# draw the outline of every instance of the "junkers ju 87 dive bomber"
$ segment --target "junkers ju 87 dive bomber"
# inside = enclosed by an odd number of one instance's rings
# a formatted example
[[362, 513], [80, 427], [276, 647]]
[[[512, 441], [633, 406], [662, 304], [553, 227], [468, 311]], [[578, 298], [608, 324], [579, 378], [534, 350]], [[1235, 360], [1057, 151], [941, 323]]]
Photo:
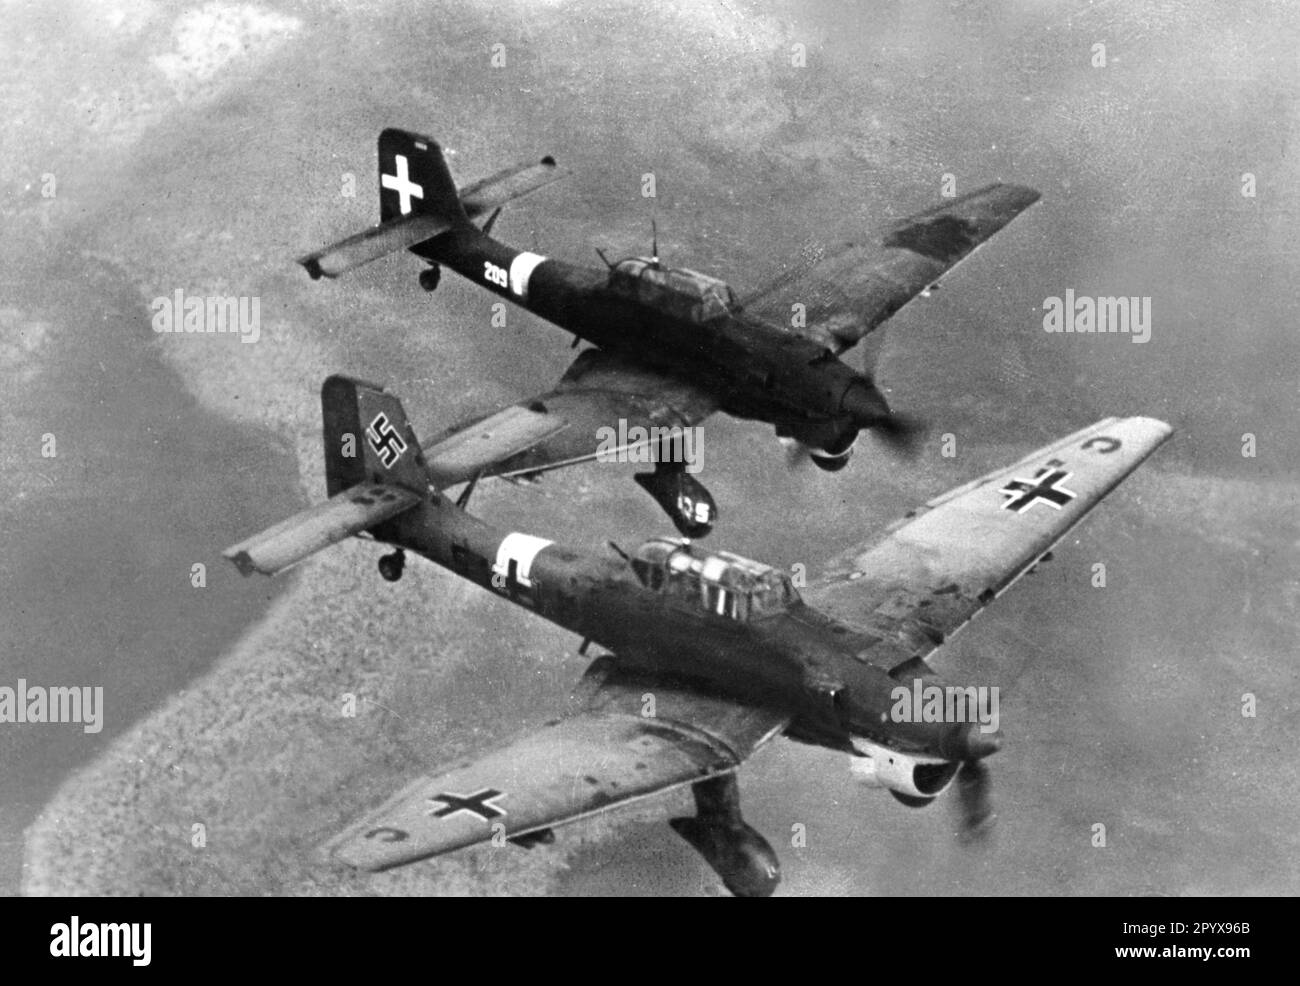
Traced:
[[[380, 565], [396, 578], [408, 549], [580, 636], [604, 649], [581, 680], [574, 711], [477, 758], [422, 776], [327, 843], [328, 856], [361, 869], [381, 870], [501, 837], [524, 847], [551, 840], [555, 826], [657, 793], [690, 784], [697, 812], [671, 824], [707, 861], [734, 895], [769, 896], [779, 881], [779, 862], [766, 839], [742, 820], [735, 771], [756, 748], [779, 734], [843, 755], [862, 784], [886, 789], [906, 805], [922, 808], [955, 783], [965, 831], [980, 831], [990, 814], [987, 758], [1000, 748], [1000, 733], [970, 721], [925, 721], [892, 715], [898, 687], [963, 687], [961, 667], [941, 679], [933, 663], [940, 646], [1038, 561], [1171, 434], [1165, 423], [1144, 417], [1104, 419], [927, 503], [873, 543], [851, 548], [801, 592], [781, 570], [728, 553], [662, 537], [606, 554], [583, 553], [533, 535], [497, 529], [464, 512], [469, 490], [453, 503], [439, 489], [446, 464], [424, 454], [398, 400], [379, 387], [335, 375], [322, 389], [328, 499], [224, 552], [245, 573], [277, 573], [331, 544], [357, 534], [395, 547]], [[346, 436], [361, 436], [359, 457], [344, 454]], [[646, 715], [645, 694], [655, 697], [654, 715]]]
[[[590, 343], [550, 392], [480, 419], [459, 423], [435, 440], [429, 459], [444, 462], [443, 485], [489, 476], [526, 476], [595, 457], [603, 451], [597, 435], [613, 421], [625, 421], [628, 443], [695, 425], [716, 411], [770, 423], [783, 441], [804, 449], [818, 466], [831, 472], [845, 466], [861, 430], [871, 430], [900, 451], [914, 449], [921, 427], [912, 419], [892, 413], [867, 366], [855, 370], [840, 358], [899, 309], [927, 289], [1039, 197], [1037, 191], [1016, 185], [993, 184], [896, 223], [871, 242], [841, 244], [742, 299], [714, 276], [662, 265], [656, 253], [588, 268], [513, 248], [489, 235], [504, 205], [554, 181], [560, 174], [553, 159], [509, 169], [458, 190], [439, 146], [427, 137], [387, 128], [378, 140], [380, 224], [299, 260], [314, 278], [333, 277], [391, 252], [407, 248], [428, 263], [418, 281], [429, 292], [437, 287], [443, 265]], [[654, 450], [655, 470], [636, 477], [687, 537], [704, 537], [717, 520], [717, 503], [679, 456]]]

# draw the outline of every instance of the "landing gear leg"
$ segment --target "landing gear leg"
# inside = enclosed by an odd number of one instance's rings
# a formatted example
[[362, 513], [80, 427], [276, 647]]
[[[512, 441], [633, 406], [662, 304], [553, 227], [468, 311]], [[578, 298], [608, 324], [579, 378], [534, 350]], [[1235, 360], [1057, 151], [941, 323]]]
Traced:
[[718, 518], [718, 508], [707, 488], [686, 471], [686, 463], [679, 457], [671, 456], [666, 443], [661, 449], [654, 471], [634, 474], [635, 481], [652, 496], [670, 517], [681, 534], [690, 539], [702, 538], [708, 535]]
[[738, 788], [734, 772], [694, 783], [692, 787], [698, 813], [692, 818], [673, 818], [670, 825], [699, 852], [721, 878], [728, 890], [736, 896], [753, 897], [770, 896], [780, 879], [779, 863], [773, 849], [760, 834], [744, 822], [741, 815]]
[[434, 264], [420, 273], [418, 277], [418, 281], [421, 288], [427, 292], [433, 292], [438, 286], [440, 282], [441, 269], [439, 265]]
[[405, 561], [405, 557], [403, 549], [398, 549], [390, 554], [385, 555], [380, 558], [378, 564], [379, 573], [387, 582], [397, 582], [402, 577]]

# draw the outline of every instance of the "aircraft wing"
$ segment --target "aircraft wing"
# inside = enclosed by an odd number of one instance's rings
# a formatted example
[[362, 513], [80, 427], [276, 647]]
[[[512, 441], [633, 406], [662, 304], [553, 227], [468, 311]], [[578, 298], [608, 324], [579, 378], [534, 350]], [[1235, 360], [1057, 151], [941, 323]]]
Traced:
[[922, 660], [1024, 574], [1169, 437], [1173, 429], [1155, 418], [1108, 418], [1037, 451], [1009, 468], [999, 469], [939, 497], [911, 513], [876, 544], [852, 549], [832, 563], [826, 576], [802, 593], [810, 605], [852, 626], [876, 635], [881, 643], [863, 657], [891, 670], [912, 661]]
[[447, 487], [476, 476], [512, 476], [535, 473], [594, 459], [602, 453], [602, 441], [612, 435], [616, 440], [603, 446], [608, 452], [648, 443], [634, 440], [619, 444], [617, 439], [638, 436], [638, 429], [688, 427], [697, 424], [718, 408], [713, 396], [694, 386], [597, 348], [582, 352], [552, 391], [489, 416], [454, 426], [424, 449], [430, 472], [437, 486]]
[[[322, 847], [327, 856], [365, 870], [382, 870], [496, 838], [515, 839], [670, 789], [733, 771], [759, 746], [789, 723], [788, 714], [706, 695], [667, 679], [625, 674], [614, 667], [611, 658], [598, 659], [584, 679], [590, 694], [581, 710], [473, 760], [437, 770], [411, 783], [379, 808], [362, 818]], [[647, 695], [655, 702], [648, 715]]]
[[[896, 223], [877, 243], [845, 243], [818, 256], [806, 268], [793, 271], [741, 303], [744, 313], [771, 325], [812, 337], [838, 354], [852, 347], [916, 296], [923, 292], [1039, 198], [1039, 192], [1022, 186], [993, 184]], [[791, 328], [796, 305], [803, 305], [804, 325]]]

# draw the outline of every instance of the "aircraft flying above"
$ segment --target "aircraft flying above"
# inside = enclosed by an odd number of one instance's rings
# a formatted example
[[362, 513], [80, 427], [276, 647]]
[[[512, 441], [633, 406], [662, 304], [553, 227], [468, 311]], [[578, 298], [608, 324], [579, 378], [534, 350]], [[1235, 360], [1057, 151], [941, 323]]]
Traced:
[[605, 650], [581, 679], [575, 711], [488, 753], [421, 777], [327, 843], [326, 856], [366, 870], [382, 870], [497, 838], [526, 846], [548, 841], [561, 823], [690, 784], [698, 813], [671, 824], [703, 856], [734, 895], [769, 896], [779, 880], [779, 863], [769, 843], [742, 819], [735, 772], [752, 752], [778, 734], [847, 755], [854, 776], [867, 786], [884, 787], [907, 806], [926, 806], [955, 782], [966, 831], [981, 829], [990, 814], [986, 758], [1000, 747], [1000, 735], [968, 717], [900, 715], [897, 690], [980, 687], [957, 674], [944, 681], [931, 662], [941, 645], [1039, 560], [1172, 433], [1168, 425], [1150, 418], [1107, 418], [929, 502], [874, 543], [850, 549], [802, 593], [787, 574], [771, 566], [676, 539], [653, 538], [630, 552], [592, 554], [525, 533], [495, 529], [444, 496], [396, 397], [376, 386], [334, 375], [322, 387], [328, 499], [225, 551], [242, 572], [274, 574], [353, 534], [396, 547], [379, 564], [400, 576], [408, 549], [576, 634]]
[[489, 235], [503, 206], [561, 177], [554, 159], [512, 168], [458, 190], [437, 142], [405, 131], [387, 128], [378, 140], [380, 224], [300, 259], [312, 278], [332, 277], [392, 252], [407, 248], [429, 264], [418, 279], [427, 291], [437, 288], [442, 265], [590, 343], [551, 391], [482, 418], [457, 424], [435, 440], [430, 458], [445, 462], [444, 483], [484, 476], [526, 477], [602, 455], [655, 463], [655, 469], [635, 477], [687, 537], [705, 537], [717, 520], [717, 503], [687, 463], [680, 434], [717, 411], [773, 424], [777, 435], [829, 472], [845, 467], [861, 430], [872, 430], [897, 449], [914, 449], [922, 429], [915, 421], [892, 412], [870, 373], [851, 368], [840, 357], [1039, 198], [1034, 189], [1008, 184], [992, 184], [896, 223], [874, 241], [836, 246], [742, 300], [717, 277], [661, 264], [656, 243], [651, 256], [631, 257], [593, 269], [514, 249]]

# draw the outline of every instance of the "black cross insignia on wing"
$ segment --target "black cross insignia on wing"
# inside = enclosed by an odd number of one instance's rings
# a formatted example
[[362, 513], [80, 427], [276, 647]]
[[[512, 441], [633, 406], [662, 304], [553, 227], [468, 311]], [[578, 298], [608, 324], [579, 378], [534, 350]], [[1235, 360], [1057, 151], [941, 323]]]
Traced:
[[1017, 513], [1025, 512], [1036, 503], [1043, 502], [1058, 510], [1078, 495], [1058, 485], [1068, 479], [1071, 474], [1063, 470], [1049, 467], [1039, 469], [1031, 480], [1014, 479], [1001, 489], [1000, 493], [1008, 498], [1002, 507]]
[[386, 414], [381, 412], [374, 418], [366, 432], [372, 448], [380, 457], [385, 468], [391, 468], [407, 448], [407, 444], [393, 427]]
[[504, 796], [504, 792], [490, 788], [486, 788], [467, 796], [444, 792], [430, 797], [429, 802], [442, 802], [444, 806], [436, 810], [430, 809], [429, 814], [436, 818], [446, 818], [463, 811], [477, 815], [486, 822], [506, 815], [506, 811], [492, 804], [493, 800]]

